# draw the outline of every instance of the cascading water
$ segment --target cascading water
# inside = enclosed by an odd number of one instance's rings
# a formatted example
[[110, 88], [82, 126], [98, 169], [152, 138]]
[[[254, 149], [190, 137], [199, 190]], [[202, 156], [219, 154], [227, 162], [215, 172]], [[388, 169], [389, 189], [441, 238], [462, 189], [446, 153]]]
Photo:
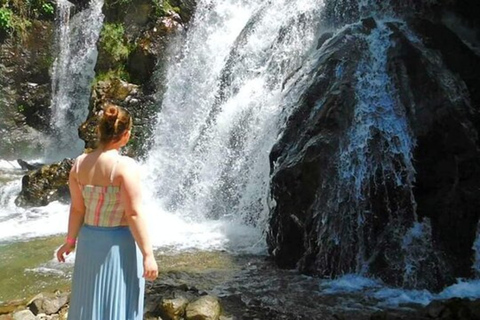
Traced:
[[[215, 3], [203, 0], [198, 3], [195, 18], [186, 40], [181, 61], [170, 66], [167, 86], [158, 120], [155, 145], [151, 152], [146, 166], [151, 171], [149, 175], [150, 199], [159, 198], [157, 205], [169, 214], [186, 221], [195, 222], [209, 221], [226, 232], [254, 232], [251, 236], [239, 235], [234, 246], [248, 246], [251, 239], [255, 243], [261, 236], [268, 210], [267, 204], [269, 181], [269, 153], [282, 125], [282, 111], [292, 75], [299, 70], [314, 48], [322, 2], [313, 0], [264, 2], [231, 0]], [[226, 241], [234, 242], [231, 233]]]
[[[264, 252], [262, 232], [267, 218], [270, 176], [269, 154], [292, 110], [300, 106], [305, 91], [316, 79], [329, 74], [314, 74], [315, 64], [323, 53], [317, 46], [320, 16], [325, 13], [322, 1], [313, 0], [262, 2], [243, 0], [209, 1], [199, 1], [194, 23], [189, 28], [180, 60], [169, 67], [167, 88], [158, 120], [155, 145], [143, 167], [147, 176], [147, 198], [154, 244], [162, 248], [172, 246], [177, 249], [227, 249], [237, 252]], [[399, 269], [394, 270], [408, 286], [416, 286], [420, 275], [431, 271], [425, 263], [432, 251], [432, 225], [429, 219], [417, 222], [416, 205], [412, 192], [415, 176], [412, 153], [415, 143], [402, 105], [398, 103], [393, 81], [389, 76], [387, 54], [391, 47], [390, 36], [393, 29], [386, 23], [377, 20], [371, 30], [360, 35], [363, 51], [354, 72], [353, 91], [357, 100], [351, 126], [341, 138], [341, 150], [328, 162], [337, 162], [332, 193], [339, 192], [332, 206], [340, 204], [339, 220], [354, 217], [350, 228], [336, 230], [329, 215], [320, 220], [330, 232], [324, 244], [342, 241], [351, 234], [355, 234], [354, 242], [358, 247], [353, 257], [357, 266], [349, 271], [369, 275], [369, 263], [377, 252], [368, 248], [371, 213], [367, 198], [389, 183], [393, 196], [386, 191], [381, 196], [397, 206], [386, 213], [396, 218], [404, 213], [407, 219], [396, 224], [381, 236], [395, 244], [401, 257], [385, 257], [400, 260]], [[44, 208], [21, 209], [15, 206], [13, 200], [20, 188], [20, 177], [23, 173], [17, 165], [0, 161], [1, 186], [0, 191], [0, 242], [64, 233], [68, 218], [66, 206], [53, 203]], [[71, 53], [83, 51], [71, 48], [73, 34], [79, 35], [77, 15], [61, 29], [65, 41], [60, 41], [62, 56], [56, 60], [53, 104], [58, 112], [56, 125], [59, 132], [76, 132], [75, 119], [83, 120], [86, 107], [86, 96], [81, 95], [63, 104], [62, 99], [78, 89], [75, 85], [85, 84], [91, 73], [78, 73]], [[379, 299], [389, 295], [396, 301], [427, 304], [431, 299], [452, 297], [458, 293], [456, 286], [436, 296], [426, 291], [414, 291], [386, 288], [380, 282], [362, 278], [358, 274], [323, 282], [319, 290], [337, 292], [335, 287], [347, 286], [347, 292], [366, 290], [358, 296]], [[259, 279], [242, 278], [253, 298], [264, 292], [250, 287], [251, 282], [260, 283], [265, 276], [265, 288], [271, 289], [271, 274], [269, 270]], [[310, 119], [315, 118], [328, 100], [316, 100], [309, 114]], [[85, 49], [84, 71], [93, 67], [95, 52]], [[349, 57], [338, 64], [333, 75], [340, 81], [349, 61]], [[374, 3], [376, 10], [380, 11], [377, 1], [361, 1], [354, 6], [361, 12], [368, 12], [368, 3]], [[80, 81], [75, 84], [61, 84], [67, 73], [72, 71]], [[60, 1], [61, 19], [68, 19], [70, 4]], [[281, 275], [278, 282], [283, 291], [285, 282], [295, 281], [296, 275], [286, 279]], [[441, 60], [434, 54], [426, 53], [424, 58], [434, 64]], [[475, 268], [479, 269], [479, 235], [474, 247], [477, 251]], [[310, 286], [299, 285], [289, 292], [295, 295]], [[478, 284], [473, 284], [464, 291], [478, 291]], [[74, 153], [73, 149], [60, 148], [62, 153]], [[96, 8], [93, 0], [90, 14], [97, 14]], [[450, 87], [453, 99], [461, 95]], [[300, 142], [296, 141], [292, 153], [294, 157]], [[420, 52], [427, 52], [421, 43], [417, 43]], [[86, 35], [84, 43], [92, 43], [92, 38]], [[317, 142], [312, 139], [307, 142], [309, 148]], [[449, 87], [453, 82], [445, 81], [444, 86]], [[315, 281], [302, 279], [311, 285]], [[284, 305], [281, 297], [277, 304]], [[382, 152], [372, 153], [373, 148]]]
[[57, 51], [57, 56], [54, 62], [52, 72], [52, 120], [53, 136], [51, 145], [48, 149], [49, 155], [54, 154], [59, 158], [78, 155], [83, 148], [83, 144], [78, 138], [78, 127], [86, 119], [91, 89], [91, 83], [95, 76], [94, 69], [98, 53], [96, 45], [103, 23], [104, 16], [102, 12], [103, 0], [91, 0], [89, 7], [70, 18], [72, 5], [66, 0], [60, 0], [57, 4], [57, 13], [56, 17], [57, 29], [56, 37]]
[[[356, 271], [363, 274], [368, 273], [368, 260], [377, 253], [367, 251], [368, 243], [371, 239], [372, 209], [371, 200], [376, 192], [390, 182], [396, 188], [406, 190], [409, 199], [403, 203], [401, 210], [395, 209], [397, 200], [393, 195], [386, 194], [387, 207], [393, 221], [407, 221], [414, 228], [412, 221], [416, 221], [416, 205], [413, 193], [413, 187], [415, 180], [415, 172], [412, 155], [415, 145], [415, 140], [407, 122], [406, 109], [399, 101], [387, 71], [387, 52], [391, 45], [390, 38], [391, 30], [381, 23], [367, 36], [368, 49], [366, 56], [358, 65], [356, 73], [356, 86], [355, 93], [358, 103], [356, 108], [352, 125], [344, 146], [340, 149], [338, 194], [333, 202], [341, 203], [340, 199], [350, 199], [346, 209], [339, 208], [339, 220], [343, 217], [357, 217], [349, 221], [351, 225], [348, 229], [356, 240], [358, 247]], [[397, 222], [394, 233], [390, 234], [390, 238], [397, 238], [397, 242], [408, 233], [403, 222]], [[415, 261], [406, 261], [404, 285], [411, 285], [410, 274], [417, 276], [416, 271], [412, 271]], [[414, 241], [403, 241], [402, 249], [407, 256]], [[405, 217], [394, 217], [401, 213]], [[372, 178], [376, 176], [375, 181], [372, 186]], [[343, 238], [347, 235], [336, 235]], [[341, 226], [345, 223], [337, 223]]]
[[[465, 83], [452, 72], [452, 55], [443, 56], [437, 50], [441, 41], [430, 42], [429, 34], [435, 29], [421, 20], [414, 22], [402, 16], [408, 5], [392, 5], [389, 1], [327, 1], [322, 17], [332, 25], [342, 28], [333, 34], [322, 35], [319, 42], [319, 58], [312, 75], [317, 78], [308, 88], [289, 120], [287, 128], [273, 149], [272, 158], [275, 163], [272, 178], [272, 195], [275, 200], [267, 241], [272, 255], [278, 264], [327, 277], [333, 277], [348, 273], [354, 273], [377, 277], [392, 285], [438, 290], [452, 282], [452, 274], [468, 274], [468, 250], [465, 246], [471, 238], [470, 229], [457, 253], [449, 243], [457, 239], [443, 229], [456, 213], [450, 205], [439, 218], [432, 203], [445, 194], [432, 201], [431, 190], [437, 187], [429, 178], [442, 169], [428, 170], [435, 160], [428, 157], [428, 143], [443, 136], [434, 130], [451, 120], [434, 115], [439, 104], [453, 114], [458, 113], [463, 125], [453, 124], [448, 128], [453, 136], [472, 135], [472, 140], [462, 151], [467, 159], [476, 158], [474, 149], [476, 133], [469, 117], [472, 113]], [[418, 81], [418, 74], [434, 75], [430, 89], [432, 95], [424, 98], [422, 90], [416, 90], [425, 80]], [[462, 209], [468, 221], [477, 221], [471, 208]], [[440, 142], [436, 147], [440, 159], [447, 150]], [[456, 255], [467, 258], [456, 265], [451, 257]], [[445, 178], [447, 185], [456, 178], [457, 171]], [[423, 106], [431, 110], [425, 116]], [[421, 181], [416, 181], [418, 167]], [[412, 34], [424, 35], [428, 35], [415, 38]], [[458, 157], [456, 153], [444, 157]], [[458, 164], [446, 161], [454, 167]], [[419, 139], [423, 145], [417, 147]]]
[[[56, 23], [56, 37], [57, 55], [52, 68], [52, 119], [53, 135], [46, 149], [48, 154], [40, 162], [58, 160], [68, 156], [74, 156], [81, 152], [83, 145], [78, 138], [78, 127], [87, 117], [91, 83], [94, 77], [94, 69], [97, 54], [96, 45], [103, 22], [103, 16], [102, 12], [103, 0], [92, 0], [88, 8], [71, 17], [72, 4], [65, 0], [59, 0], [57, 4]], [[0, 241], [8, 241], [13, 239], [35, 237], [56, 234], [64, 232], [67, 219], [65, 212], [67, 212], [66, 205], [55, 202], [46, 207], [25, 209], [16, 206], [14, 202], [21, 189], [21, 177], [24, 172], [17, 164], [6, 163], [0, 176], [14, 177], [0, 186], [0, 222]]]

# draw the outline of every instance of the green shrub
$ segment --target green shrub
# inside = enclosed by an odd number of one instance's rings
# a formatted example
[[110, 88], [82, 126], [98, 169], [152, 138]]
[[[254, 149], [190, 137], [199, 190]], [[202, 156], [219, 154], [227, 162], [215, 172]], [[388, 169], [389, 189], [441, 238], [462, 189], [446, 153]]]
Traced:
[[6, 32], [10, 32], [12, 30], [13, 26], [13, 13], [9, 8], [3, 7], [1, 8], [0, 9], [0, 31]]
[[124, 29], [122, 24], [112, 23], [106, 23], [103, 27], [100, 38], [100, 48], [110, 55], [114, 62], [119, 62], [127, 58], [130, 52], [130, 49], [124, 38]]
[[0, 0], [0, 32], [16, 36], [23, 40], [26, 37], [28, 30], [32, 24], [32, 20], [37, 19], [42, 19], [53, 20], [55, 13], [55, 4], [50, 0]]
[[98, 82], [103, 81], [111, 80], [115, 78], [118, 78], [124, 81], [129, 82], [130, 82], [130, 74], [125, 70], [124, 65], [120, 66], [114, 70], [109, 70], [105, 72], [98, 72], [93, 82], [93, 85], [96, 85]]
[[171, 11], [178, 13], [180, 12], [180, 8], [172, 6], [168, 0], [152, 0], [155, 10], [155, 15], [158, 16], [164, 16], [168, 15]]
[[47, 17], [52, 17], [54, 16], [55, 10], [54, 5], [48, 2], [46, 2], [41, 5], [41, 11], [42, 15], [46, 16]]

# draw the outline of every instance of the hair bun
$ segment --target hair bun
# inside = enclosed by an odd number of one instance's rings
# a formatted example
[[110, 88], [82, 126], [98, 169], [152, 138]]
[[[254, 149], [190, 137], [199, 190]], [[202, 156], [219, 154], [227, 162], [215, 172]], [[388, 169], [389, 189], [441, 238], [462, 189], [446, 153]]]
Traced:
[[113, 105], [107, 105], [104, 110], [104, 119], [108, 122], [115, 122], [117, 119], [119, 112], [119, 110], [117, 106]]

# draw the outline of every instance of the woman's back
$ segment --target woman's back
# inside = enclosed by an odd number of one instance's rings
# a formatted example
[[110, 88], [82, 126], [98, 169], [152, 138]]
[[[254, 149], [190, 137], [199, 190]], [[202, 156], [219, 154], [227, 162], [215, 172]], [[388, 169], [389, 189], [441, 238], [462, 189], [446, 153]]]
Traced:
[[85, 207], [85, 214], [84, 223], [88, 225], [103, 227], [114, 227], [128, 225], [124, 217], [125, 211], [125, 207], [121, 195], [121, 175], [118, 168], [119, 163], [122, 159], [117, 150], [104, 151], [97, 150], [92, 153], [82, 155], [78, 157], [75, 166], [76, 178], [81, 189]]
[[94, 152], [81, 155], [77, 158], [75, 166], [76, 178], [79, 184], [83, 186], [89, 185], [96, 186], [120, 186], [120, 176], [118, 166], [119, 163], [122, 159], [117, 150], [101, 151], [103, 150], [95, 150]]
[[66, 255], [76, 248], [77, 252], [73, 276], [72, 291], [68, 316], [71, 320], [143, 320], [144, 278], [152, 280], [158, 276], [158, 269], [146, 228], [146, 224], [142, 212], [139, 174], [133, 159], [119, 155], [119, 150], [126, 145], [130, 138], [133, 119], [125, 109], [109, 104], [99, 116], [99, 147], [93, 152], [79, 156], [70, 172], [69, 181], [71, 200], [68, 231], [65, 243], [57, 251], [57, 259], [64, 263]]

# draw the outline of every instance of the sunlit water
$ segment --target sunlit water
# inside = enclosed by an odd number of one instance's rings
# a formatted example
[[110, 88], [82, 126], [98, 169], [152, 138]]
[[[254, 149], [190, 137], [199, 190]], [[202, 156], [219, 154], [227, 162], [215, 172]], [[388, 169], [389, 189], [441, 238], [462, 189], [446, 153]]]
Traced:
[[104, 16], [102, 12], [104, 0], [90, 0], [88, 7], [70, 17], [73, 4], [66, 0], [58, 0], [56, 18], [56, 35], [55, 39], [56, 49], [56, 55], [51, 72], [52, 76], [52, 98], [51, 102], [52, 114], [51, 122], [53, 135], [50, 144], [47, 148], [47, 158], [60, 161], [59, 157], [72, 156], [82, 151], [83, 143], [78, 137], [78, 127], [85, 120], [87, 115], [92, 83], [95, 76], [94, 68], [96, 63], [98, 52], [96, 47], [103, 23]]
[[[155, 135], [157, 139], [149, 157], [141, 166], [144, 184], [145, 208], [150, 234], [158, 254], [167, 253], [167, 261], [191, 252], [214, 252], [229, 257], [248, 255], [263, 256], [266, 252], [264, 233], [268, 216], [269, 151], [277, 138], [285, 118], [284, 107], [297, 99], [300, 92], [292, 84], [307, 81], [302, 75], [308, 73], [308, 66], [314, 51], [318, 29], [315, 19], [323, 7], [322, 1], [304, 0], [293, 3], [286, 1], [269, 2], [229, 0], [224, 2], [199, 1], [198, 10], [183, 47], [174, 52], [182, 52], [172, 63], [168, 72], [168, 82]], [[54, 202], [45, 207], [24, 209], [16, 206], [14, 201], [21, 188], [21, 176], [25, 173], [16, 163], [0, 160], [0, 258], [6, 265], [1, 271], [4, 282], [16, 277], [25, 277], [21, 285], [28, 286], [43, 275], [60, 286], [65, 285], [75, 256], [68, 257], [66, 266], [56, 262], [53, 253], [65, 234], [68, 220], [68, 205]], [[442, 299], [454, 296], [480, 298], [480, 283], [475, 280], [467, 282], [460, 281], [437, 295], [426, 291], [405, 290], [387, 287], [378, 281], [351, 275], [328, 281], [298, 275], [294, 272], [287, 272], [292, 291], [322, 296], [348, 294], [373, 297], [374, 301], [369, 307], [396, 306], [407, 303], [427, 304], [434, 299]], [[280, 284], [284, 273], [273, 271], [255, 273], [258, 277], [249, 278], [253, 271], [247, 268], [244, 276], [209, 288], [220, 295], [224, 294], [230, 285], [246, 295], [260, 295], [267, 292], [266, 299], [273, 295], [277, 287], [268, 287], [270, 272]], [[24, 261], [21, 253], [35, 247], [42, 253]], [[187, 264], [193, 256], [188, 256], [179, 264]], [[236, 270], [236, 266], [227, 264], [223, 268]], [[12, 298], [6, 291], [0, 300]], [[410, 153], [410, 145], [400, 145], [406, 148], [406, 153]], [[33, 286], [34, 291], [43, 288]], [[29, 278], [33, 273], [37, 278]], [[404, 132], [401, 127], [397, 131]]]

